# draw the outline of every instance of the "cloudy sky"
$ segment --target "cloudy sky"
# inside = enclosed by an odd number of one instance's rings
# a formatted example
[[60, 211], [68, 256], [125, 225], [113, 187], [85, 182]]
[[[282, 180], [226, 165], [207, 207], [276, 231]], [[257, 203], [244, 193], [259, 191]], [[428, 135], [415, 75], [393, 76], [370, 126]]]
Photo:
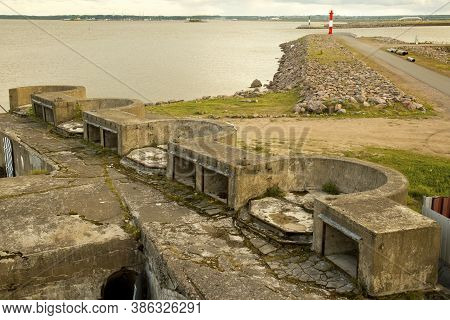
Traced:
[[405, 15], [432, 14], [443, 5], [448, 4], [435, 14], [450, 14], [450, 2], [445, 0], [327, 0], [191, 0], [0, 0], [0, 14], [15, 14], [15, 11], [25, 15], [83, 14], [104, 14], [157, 15], [295, 15], [326, 14], [331, 7], [337, 14], [344, 15]]

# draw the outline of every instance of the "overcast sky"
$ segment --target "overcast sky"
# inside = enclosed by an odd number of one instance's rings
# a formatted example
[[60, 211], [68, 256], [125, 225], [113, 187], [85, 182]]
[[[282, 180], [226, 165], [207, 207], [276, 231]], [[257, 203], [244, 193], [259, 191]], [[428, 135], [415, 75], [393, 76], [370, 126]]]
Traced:
[[450, 14], [450, 2], [446, 0], [331, 0], [220, 0], [0, 0], [0, 14], [16, 14], [11, 9], [7, 8], [5, 4], [21, 14], [28, 15], [84, 14], [103, 14], [154, 15], [303, 15], [326, 14], [332, 8], [339, 15], [425, 15], [431, 14], [444, 5], [448, 4], [435, 14]]

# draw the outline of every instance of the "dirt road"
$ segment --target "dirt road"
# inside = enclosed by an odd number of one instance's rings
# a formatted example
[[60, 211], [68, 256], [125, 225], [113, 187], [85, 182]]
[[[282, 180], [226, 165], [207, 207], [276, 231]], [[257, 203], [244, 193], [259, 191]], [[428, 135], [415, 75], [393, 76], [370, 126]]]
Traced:
[[382, 73], [407, 93], [420, 98], [425, 101], [434, 104], [437, 110], [443, 113], [443, 117], [450, 119], [450, 78], [439, 73], [416, 64], [406, 61], [406, 59], [391, 53], [386, 52], [375, 45], [375, 44], [357, 39], [347, 34], [342, 33], [337, 35], [343, 42], [361, 54], [360, 58], [373, 67], [375, 64], [375, 69]]
[[406, 61], [399, 57], [377, 49], [375, 46], [348, 36], [338, 35], [343, 41], [360, 53], [360, 57], [370, 66], [387, 77], [404, 91], [434, 106], [438, 114], [427, 119], [387, 119], [383, 118], [369, 119], [314, 119], [302, 118], [254, 119], [242, 120], [230, 119], [229, 121], [238, 127], [240, 143], [251, 147], [257, 146], [260, 150], [284, 154], [291, 150], [316, 153], [324, 153], [341, 154], [345, 151], [370, 146], [409, 150], [423, 153], [450, 157], [450, 79], [433, 71]]
[[315, 153], [327, 153], [340, 154], [348, 150], [371, 146], [409, 150], [424, 153], [450, 157], [450, 130], [449, 121], [436, 117], [428, 119], [385, 119], [381, 118], [375, 119], [300, 119], [285, 118], [271, 119], [229, 119], [228, 122], [235, 124], [238, 129], [240, 143], [253, 147], [258, 144], [274, 153], [286, 154], [290, 148], [299, 151], [302, 147], [302, 140], [304, 140], [303, 151]]
[[[398, 70], [409, 75], [419, 81], [429, 86], [434, 89], [438, 90], [449, 97], [450, 97], [450, 78], [416, 64], [409, 62], [403, 57], [387, 52], [372, 44], [358, 40], [358, 39], [348, 35], [341, 34], [337, 36], [346, 42], [346, 44], [357, 50], [362, 54], [380, 64], [388, 64], [392, 71]], [[450, 105], [448, 110], [450, 113]]]

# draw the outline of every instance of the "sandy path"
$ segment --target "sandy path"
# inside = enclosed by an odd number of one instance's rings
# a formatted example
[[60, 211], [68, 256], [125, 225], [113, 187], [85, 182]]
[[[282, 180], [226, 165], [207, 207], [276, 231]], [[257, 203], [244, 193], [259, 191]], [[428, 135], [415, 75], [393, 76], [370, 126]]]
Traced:
[[[347, 150], [370, 146], [384, 147], [408, 150], [450, 157], [450, 122], [438, 116], [428, 119], [385, 119], [381, 118], [373, 119], [306, 119], [302, 118], [296, 119], [289, 118], [267, 119], [228, 119], [227, 121], [236, 125], [238, 129], [239, 140], [248, 145], [254, 146], [256, 141], [262, 141], [262, 145], [266, 146], [276, 153], [286, 153], [289, 149], [302, 150], [306, 152], [323, 153], [341, 153]], [[306, 141], [302, 149], [302, 140]], [[306, 135], [306, 139], [301, 138]]]

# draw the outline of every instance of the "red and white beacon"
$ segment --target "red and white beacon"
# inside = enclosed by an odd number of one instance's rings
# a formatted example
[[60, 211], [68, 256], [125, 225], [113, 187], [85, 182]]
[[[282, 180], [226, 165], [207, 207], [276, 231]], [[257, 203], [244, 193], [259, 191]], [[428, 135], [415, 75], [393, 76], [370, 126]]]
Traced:
[[334, 13], [332, 9], [329, 14], [329, 35], [332, 35], [333, 33], [333, 21]]

